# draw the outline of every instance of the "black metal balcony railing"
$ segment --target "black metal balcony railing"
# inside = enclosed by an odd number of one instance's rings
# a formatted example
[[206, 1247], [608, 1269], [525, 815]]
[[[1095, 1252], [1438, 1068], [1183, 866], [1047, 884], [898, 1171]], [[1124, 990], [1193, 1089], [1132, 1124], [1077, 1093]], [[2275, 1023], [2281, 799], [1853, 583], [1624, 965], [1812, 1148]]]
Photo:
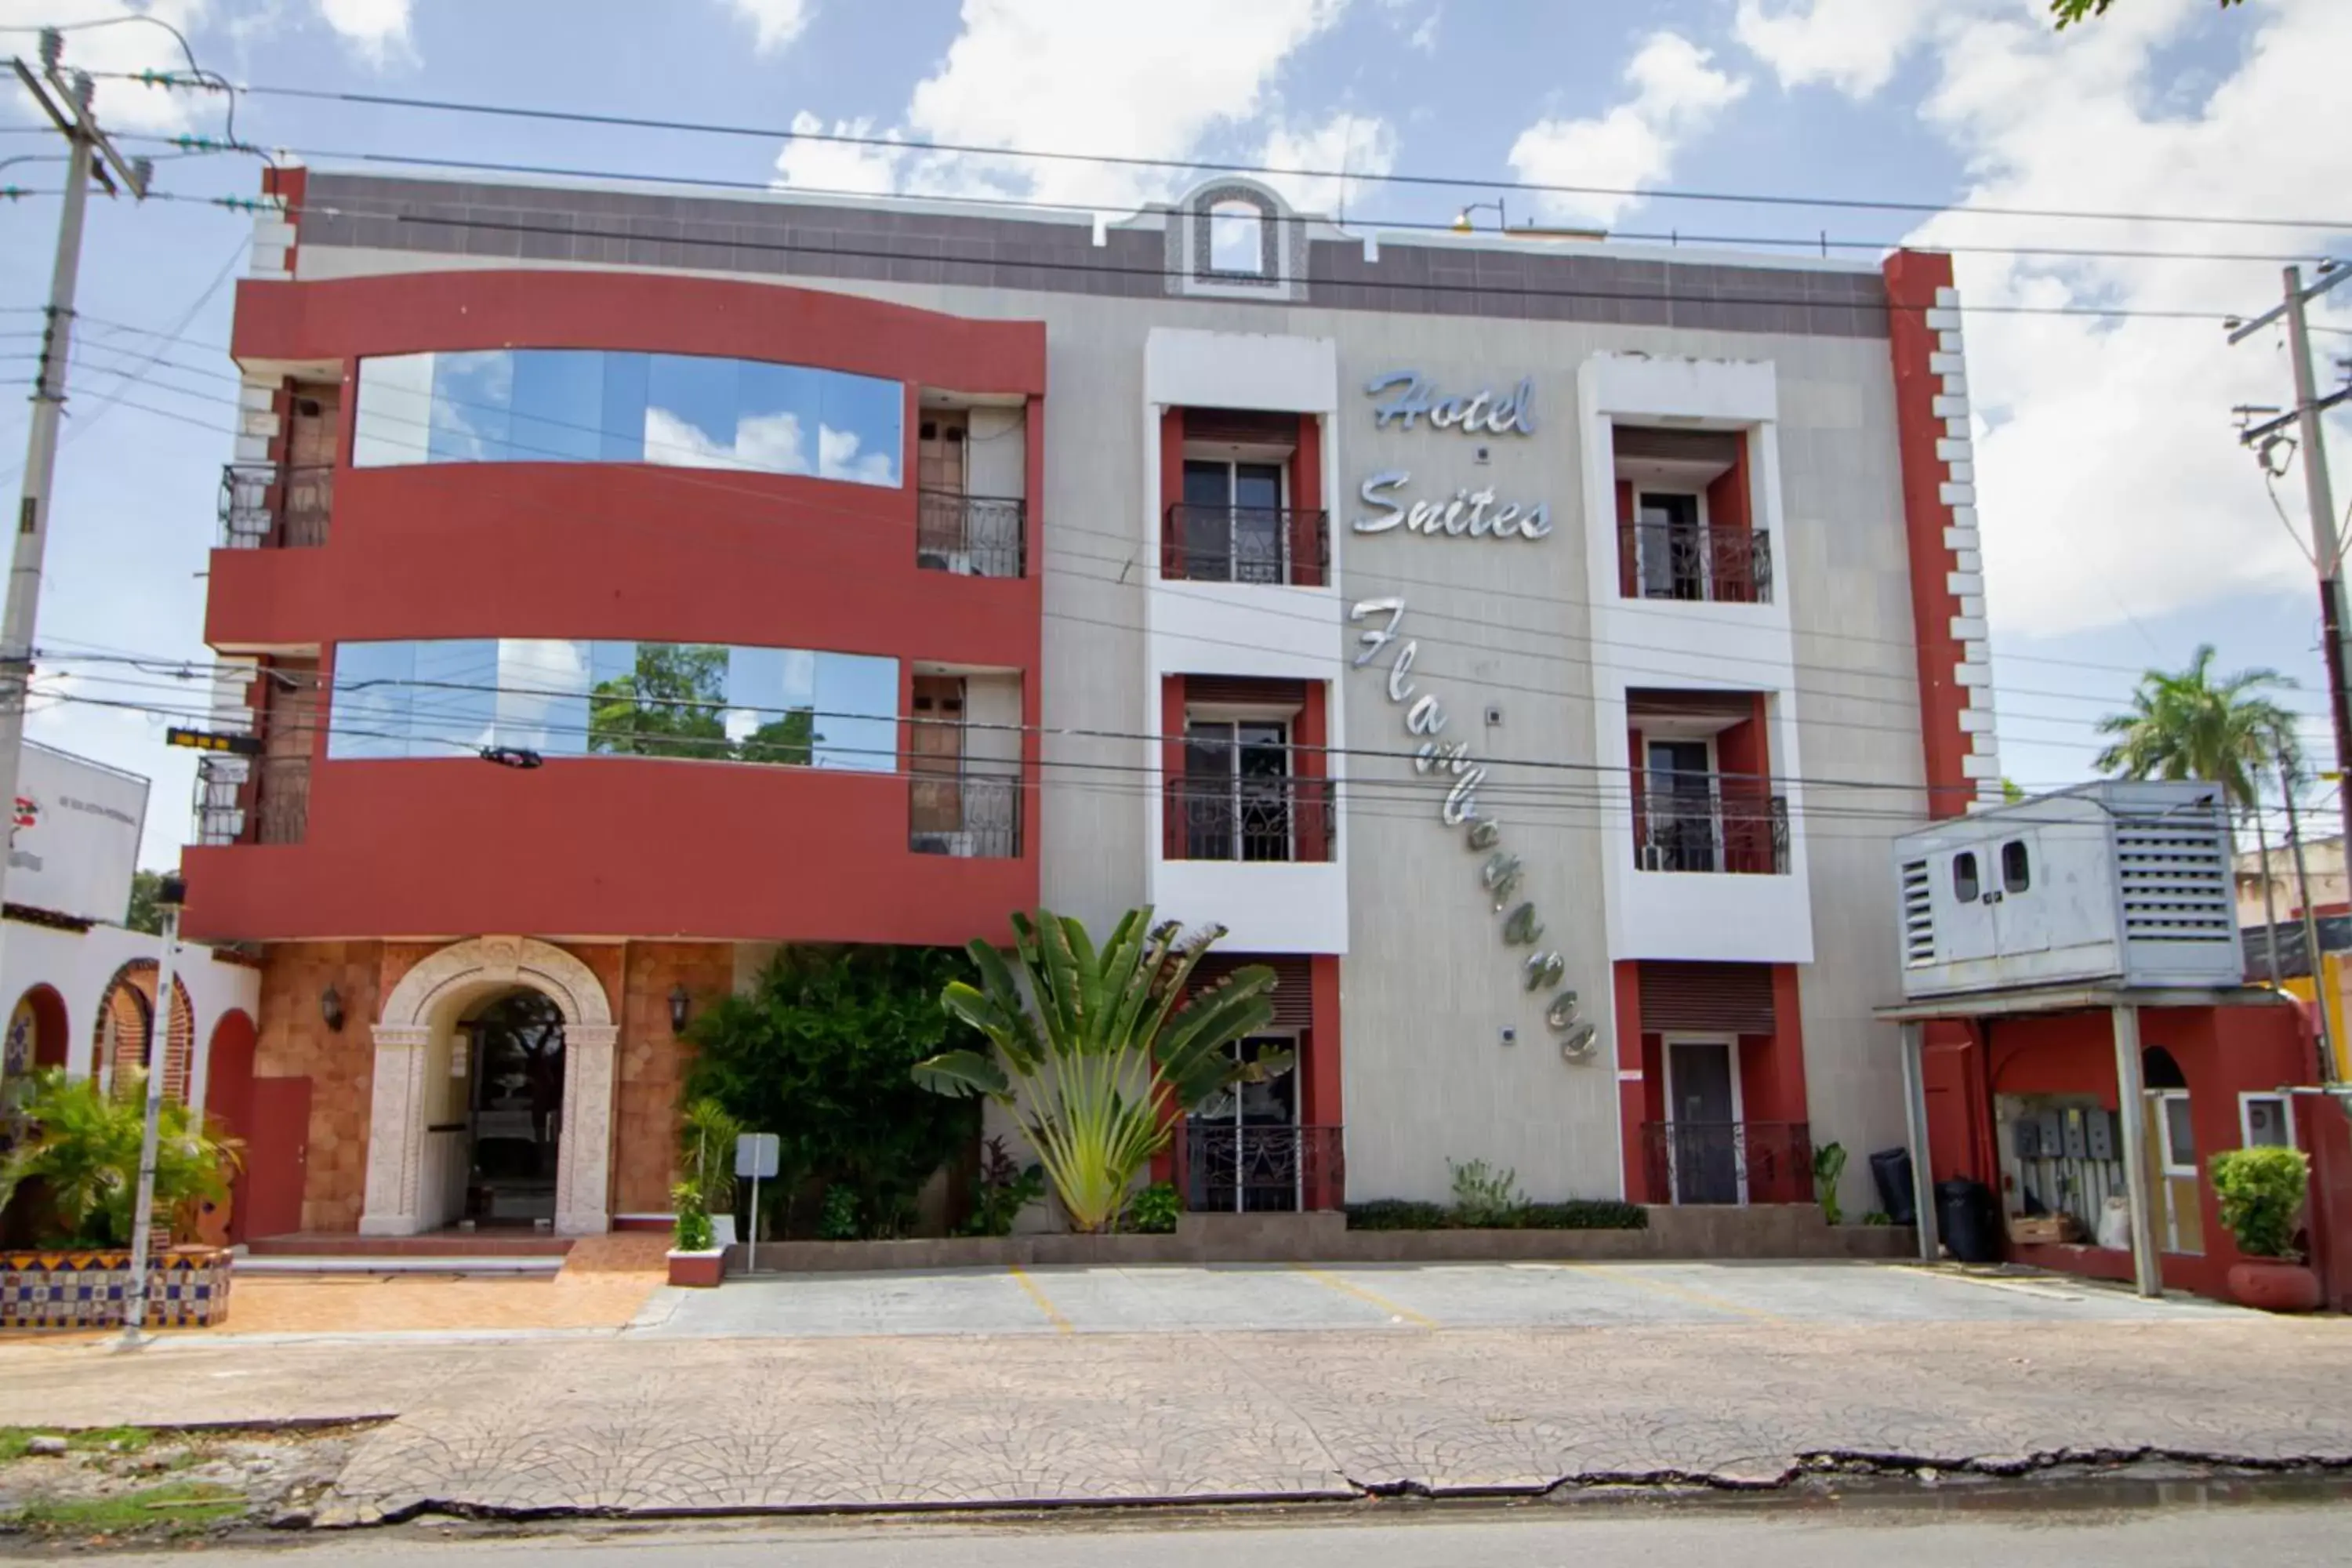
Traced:
[[1807, 1122], [1669, 1121], [1643, 1123], [1642, 1132], [1648, 1201], [1685, 1205], [1801, 1204], [1814, 1201], [1813, 1153]]
[[244, 843], [278, 845], [301, 843], [306, 833], [310, 764], [308, 757], [256, 758], [208, 755], [198, 759], [196, 843], [215, 847]]
[[1163, 525], [1161, 574], [1164, 579], [1318, 587], [1329, 582], [1328, 520], [1325, 510], [1179, 504], [1168, 508]]
[[1730, 603], [1768, 604], [1772, 596], [1772, 560], [1769, 532], [1761, 529], [1704, 528], [1687, 523], [1624, 523], [1620, 529], [1621, 589], [1625, 597]]
[[1236, 781], [1181, 778], [1170, 781], [1165, 793], [1163, 858], [1262, 862], [1328, 862], [1336, 854], [1336, 813], [1330, 780], [1297, 777], [1261, 777]]
[[1254, 1126], [1195, 1120], [1188, 1121], [1175, 1144], [1177, 1189], [1192, 1212], [1300, 1212], [1335, 1210], [1343, 1206], [1345, 1194], [1344, 1129], [1340, 1126]]
[[326, 465], [232, 464], [224, 467], [219, 504], [222, 548], [315, 547], [327, 542], [332, 499], [333, 467]]
[[926, 489], [918, 493], [917, 564], [921, 568], [984, 577], [1018, 578], [1025, 575], [1025, 502], [1019, 499], [966, 495], [959, 492]]
[[1786, 875], [1790, 870], [1790, 832], [1784, 796], [1745, 796], [1730, 794], [1702, 799], [1688, 792], [1651, 791], [1645, 798], [1642, 829], [1637, 838], [1638, 869], [1663, 872]]
[[913, 853], [968, 858], [1017, 858], [1022, 852], [1022, 780], [1010, 774], [961, 772], [951, 773], [916, 773], [909, 782], [909, 848]]

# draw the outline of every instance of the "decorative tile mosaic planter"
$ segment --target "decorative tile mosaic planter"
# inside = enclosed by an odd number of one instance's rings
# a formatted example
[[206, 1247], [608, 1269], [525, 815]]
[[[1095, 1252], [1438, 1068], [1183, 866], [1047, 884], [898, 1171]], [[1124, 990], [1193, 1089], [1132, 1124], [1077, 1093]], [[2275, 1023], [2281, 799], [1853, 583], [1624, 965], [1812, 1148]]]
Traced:
[[[129, 1284], [131, 1253], [126, 1249], [50, 1248], [0, 1253], [0, 1329], [89, 1330], [121, 1327]], [[156, 1253], [150, 1275], [145, 1322], [149, 1328], [209, 1327], [226, 1321], [233, 1261], [226, 1248], [176, 1247]]]

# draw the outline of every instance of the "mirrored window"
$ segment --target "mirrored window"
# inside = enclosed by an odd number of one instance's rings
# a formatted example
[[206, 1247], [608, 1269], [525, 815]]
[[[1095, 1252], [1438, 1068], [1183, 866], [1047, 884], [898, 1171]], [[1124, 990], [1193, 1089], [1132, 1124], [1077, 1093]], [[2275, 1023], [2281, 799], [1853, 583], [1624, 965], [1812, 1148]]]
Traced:
[[625, 755], [894, 772], [898, 766], [898, 670], [895, 659], [797, 649], [646, 642], [506, 638], [343, 644], [337, 648], [330, 721], [331, 758], [456, 757], [493, 745], [532, 751], [545, 757]]
[[379, 356], [362, 362], [352, 462], [360, 468], [446, 462], [625, 462], [808, 475], [891, 489], [901, 484], [905, 390], [899, 382], [817, 368], [708, 356], [592, 351], [525, 349]]

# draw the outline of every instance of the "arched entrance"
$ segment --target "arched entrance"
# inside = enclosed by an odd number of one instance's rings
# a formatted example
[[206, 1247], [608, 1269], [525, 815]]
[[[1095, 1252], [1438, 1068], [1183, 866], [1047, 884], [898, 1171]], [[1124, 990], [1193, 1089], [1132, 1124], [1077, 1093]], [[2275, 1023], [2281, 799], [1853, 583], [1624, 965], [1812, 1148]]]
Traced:
[[[245, 1144], [246, 1158], [239, 1162], [230, 1180], [230, 1194], [223, 1220], [226, 1240], [236, 1242], [252, 1236], [248, 1197], [253, 1189], [254, 1078], [257, 1034], [252, 1019], [243, 1010], [231, 1008], [215, 1022], [208, 1044], [204, 1110], [227, 1134]], [[299, 1169], [291, 1178], [299, 1185]]]
[[604, 985], [579, 958], [551, 944], [526, 938], [494, 937], [454, 943], [411, 968], [387, 996], [373, 1032], [375, 1058], [362, 1233], [404, 1237], [441, 1228], [467, 1216], [525, 1223], [547, 1217], [562, 1235], [606, 1230], [616, 1030]]
[[[152, 959], [136, 959], [122, 964], [110, 980], [100, 998], [92, 1034], [91, 1075], [110, 1085], [123, 1068], [136, 1069], [150, 1065], [157, 964]], [[163, 1068], [165, 1094], [184, 1102], [187, 1098], [194, 1030], [193, 1006], [182, 977], [173, 975], [168, 1045]]]
[[42, 983], [27, 989], [16, 1004], [7, 1021], [5, 1041], [0, 1043], [0, 1081], [23, 1076], [42, 1068], [66, 1067], [68, 1058], [68, 1019], [63, 999], [54, 988]]

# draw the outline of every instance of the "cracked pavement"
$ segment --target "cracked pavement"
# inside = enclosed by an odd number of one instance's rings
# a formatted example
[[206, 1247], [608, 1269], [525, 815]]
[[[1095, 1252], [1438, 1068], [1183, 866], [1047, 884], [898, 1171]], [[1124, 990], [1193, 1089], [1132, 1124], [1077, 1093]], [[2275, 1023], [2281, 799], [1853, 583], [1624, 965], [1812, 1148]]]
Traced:
[[363, 1524], [425, 1511], [664, 1513], [1357, 1496], [1365, 1491], [1532, 1492], [1564, 1483], [1671, 1479], [1743, 1487], [1777, 1485], [1822, 1455], [2008, 1471], [2073, 1458], [2142, 1455], [2243, 1464], [2352, 1466], [2352, 1334], [2341, 1321], [2155, 1307], [2114, 1316], [1841, 1322], [1793, 1319], [1447, 1327], [1407, 1321], [1349, 1328], [663, 1337], [635, 1333], [257, 1341], [178, 1337], [132, 1358], [86, 1346], [0, 1344], [15, 1421], [73, 1425], [396, 1415], [358, 1446], [319, 1520]]

